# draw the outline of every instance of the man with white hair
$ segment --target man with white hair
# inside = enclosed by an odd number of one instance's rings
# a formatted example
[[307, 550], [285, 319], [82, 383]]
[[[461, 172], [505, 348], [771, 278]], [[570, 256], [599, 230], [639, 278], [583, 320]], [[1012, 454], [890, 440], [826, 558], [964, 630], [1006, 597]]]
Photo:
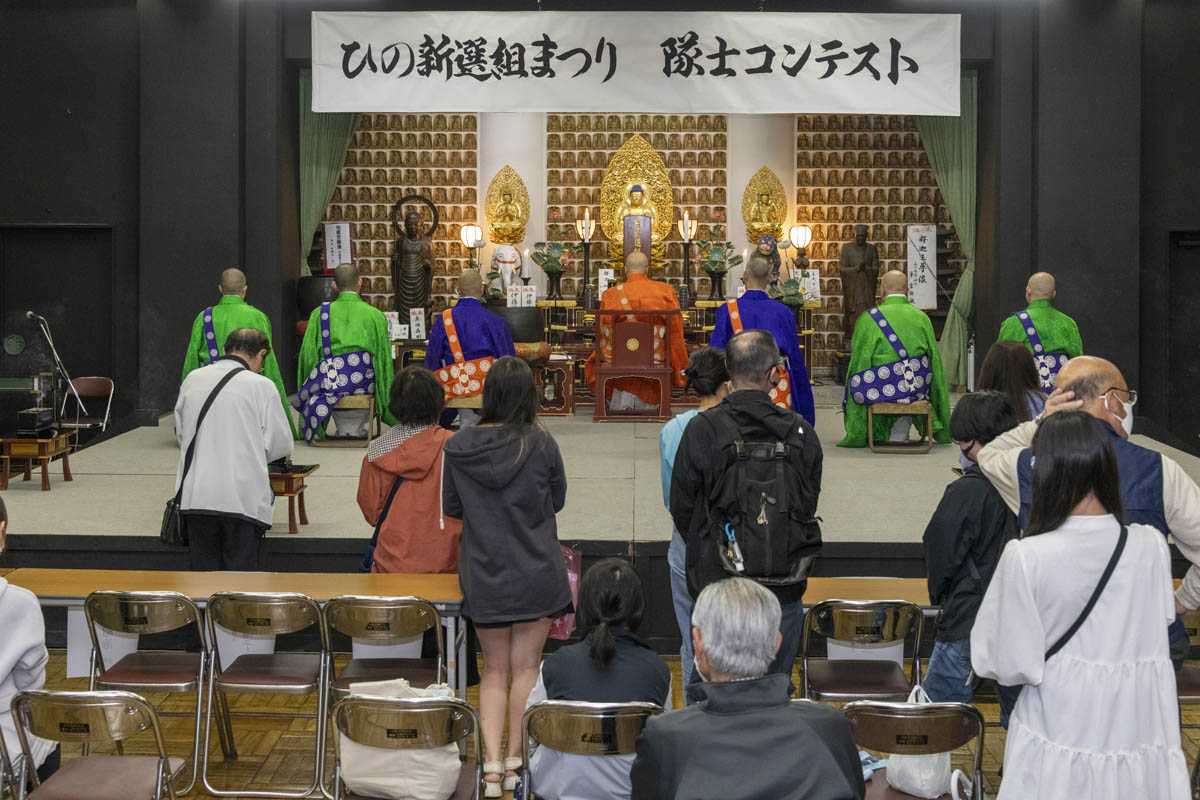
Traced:
[[773, 593], [753, 581], [734, 577], [708, 585], [697, 598], [692, 617], [696, 667], [705, 682], [689, 687], [696, 704], [649, 719], [636, 747], [636, 758], [631, 772], [632, 800], [662, 800], [666, 798], [771, 798], [775, 800], [860, 800], [866, 796], [860, 761], [848, 720], [836, 709], [815, 703], [792, 703], [790, 676], [766, 673], [780, 641], [780, 605]]

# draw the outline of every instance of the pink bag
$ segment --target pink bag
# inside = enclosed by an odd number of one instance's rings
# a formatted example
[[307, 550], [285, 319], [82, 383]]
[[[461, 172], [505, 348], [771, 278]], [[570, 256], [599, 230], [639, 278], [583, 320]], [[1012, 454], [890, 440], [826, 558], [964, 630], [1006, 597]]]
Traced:
[[[573, 605], [578, 605], [578, 589], [581, 572], [581, 551], [563, 545], [561, 548], [566, 564]], [[575, 613], [568, 613], [555, 618], [552, 622], [548, 638], [567, 640], [575, 629]]]

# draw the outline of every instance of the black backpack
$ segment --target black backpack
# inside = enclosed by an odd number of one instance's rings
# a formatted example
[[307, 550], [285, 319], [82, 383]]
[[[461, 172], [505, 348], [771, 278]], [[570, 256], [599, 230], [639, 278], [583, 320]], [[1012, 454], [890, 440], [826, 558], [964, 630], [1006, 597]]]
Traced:
[[708, 500], [708, 531], [716, 551], [716, 561], [728, 574], [745, 577], [767, 586], [787, 586], [800, 583], [807, 578], [821, 543], [819, 519], [813, 516], [816, 494], [807, 476], [801, 474], [788, 458], [794, 448], [803, 448], [805, 444], [800, 432], [793, 426], [784, 441], [747, 442], [734, 422], [722, 408], [705, 413], [718, 432], [713, 456], [718, 462]]

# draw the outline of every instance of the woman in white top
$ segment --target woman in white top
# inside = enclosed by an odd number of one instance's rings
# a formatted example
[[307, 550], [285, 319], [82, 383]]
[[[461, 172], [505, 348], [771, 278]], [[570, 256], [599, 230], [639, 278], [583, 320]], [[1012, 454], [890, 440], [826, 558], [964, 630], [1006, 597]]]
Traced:
[[974, 672], [1005, 685], [1025, 685], [1010, 720], [999, 800], [1059, 800], [1066, 797], [1120, 800], [1137, 797], [1171, 800], [1190, 799], [1188, 770], [1181, 747], [1174, 671], [1168, 653], [1167, 625], [1174, 619], [1170, 558], [1165, 536], [1151, 526], [1131, 525], [1113, 568], [1091, 611], [1056, 653], [1047, 654], [1078, 621], [1114, 557], [1123, 528], [1117, 464], [1108, 439], [1095, 419], [1082, 411], [1064, 411], [1045, 418], [1033, 442], [1032, 513], [1022, 539], [1011, 541], [1004, 550], [970, 635]]

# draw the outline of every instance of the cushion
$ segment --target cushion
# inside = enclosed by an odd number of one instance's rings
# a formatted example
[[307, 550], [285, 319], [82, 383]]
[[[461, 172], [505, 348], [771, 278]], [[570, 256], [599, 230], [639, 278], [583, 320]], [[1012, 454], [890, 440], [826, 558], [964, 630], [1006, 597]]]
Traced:
[[[891, 787], [886, 781], [886, 768], [875, 770], [866, 784], [865, 800], [911, 800], [914, 796]], [[934, 800], [952, 800], [952, 796], [947, 792]]]
[[235, 685], [259, 687], [266, 689], [273, 687], [315, 687], [319, 676], [321, 655], [314, 653], [277, 653], [273, 654], [245, 654], [240, 656], [216, 678], [216, 683], [220, 688]]
[[906, 699], [912, 687], [900, 665], [893, 661], [846, 659], [809, 659], [806, 680], [813, 691], [825, 694], [836, 694], [868, 698], [879, 698], [896, 695], [901, 699]]
[[[146, 756], [85, 756], [64, 761], [60, 769], [28, 796], [29, 800], [138, 800], [154, 797], [158, 779], [159, 758]], [[173, 779], [184, 769], [184, 759], [169, 756], [169, 769]]]
[[382, 681], [397, 678], [404, 678], [414, 687], [423, 688], [438, 682], [437, 659], [401, 658], [369, 658], [367, 659], [352, 659], [332, 683], [334, 689], [349, 693], [350, 683]]
[[113, 686], [184, 685], [195, 681], [199, 674], [202, 657], [202, 653], [140, 651], [128, 654], [99, 676], [99, 682]]

